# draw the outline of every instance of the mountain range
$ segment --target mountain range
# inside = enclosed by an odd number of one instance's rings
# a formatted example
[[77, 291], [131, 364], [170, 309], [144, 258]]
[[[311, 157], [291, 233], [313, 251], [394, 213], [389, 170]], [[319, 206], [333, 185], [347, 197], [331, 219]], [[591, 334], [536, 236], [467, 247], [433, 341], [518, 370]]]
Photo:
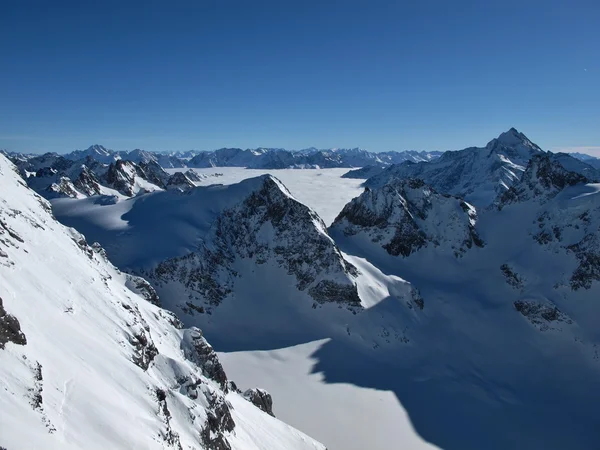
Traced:
[[[600, 396], [600, 334], [596, 323], [600, 313], [600, 172], [591, 164], [569, 155], [544, 151], [514, 127], [481, 147], [473, 147], [418, 161], [379, 160], [348, 175], [365, 181], [363, 193], [349, 201], [329, 228], [310, 205], [302, 204], [277, 176], [267, 174], [226, 185], [188, 169], [165, 171], [157, 159], [129, 160], [95, 147], [96, 154], [12, 156], [15, 167], [0, 155], [3, 188], [0, 229], [1, 296], [0, 336], [3, 379], [9, 379], [0, 403], [15, 412], [15, 420], [0, 422], [12, 448], [24, 448], [15, 429], [31, 428], [39, 446], [78, 445], [91, 435], [99, 447], [111, 446], [95, 425], [110, 423], [117, 431], [112, 447], [196, 445], [203, 448], [318, 448], [320, 444], [270, 416], [275, 414], [335, 449], [389, 448], [389, 441], [406, 448], [489, 449], [532, 449], [595, 448], [600, 420], [595, 412]], [[196, 167], [247, 165], [258, 160], [267, 167], [337, 167], [341, 160], [357, 162], [372, 157], [362, 150], [287, 153], [282, 150], [225, 149], [186, 157]], [[394, 423], [380, 441], [374, 436], [381, 425], [374, 414], [355, 415], [378, 405], [360, 403], [364, 390], [392, 393], [411, 419]], [[243, 378], [250, 360], [262, 378], [271, 380], [273, 366], [282, 372], [271, 386], [278, 391], [288, 378], [296, 381], [289, 389], [300, 392], [302, 403], [279, 403]], [[132, 415], [146, 418], [127, 429], [117, 422], [133, 404]], [[351, 397], [332, 401], [334, 389], [352, 385]], [[310, 373], [295, 364], [309, 345]], [[244, 394], [225, 377], [228, 366], [235, 370]], [[315, 373], [321, 377], [321, 395], [310, 395]], [[103, 407], [98, 395], [126, 399]], [[321, 192], [314, 202], [327, 202], [328, 192]], [[223, 369], [217, 352], [224, 352], [226, 363]], [[84, 380], [93, 371], [93, 383]]]
[[257, 169], [311, 168], [361, 167], [370, 164], [388, 165], [405, 161], [429, 161], [440, 156], [442, 152], [436, 151], [391, 151], [375, 153], [358, 148], [348, 149], [329, 149], [323, 150], [312, 148], [296, 151], [274, 148], [243, 149], [237, 148], [224, 148], [212, 151], [162, 152], [150, 152], [138, 149], [130, 151], [114, 151], [99, 145], [92, 145], [88, 149], [75, 151], [61, 155], [49, 153], [43, 155], [17, 154], [8, 154], [14, 160], [29, 160], [35, 166], [38, 161], [43, 165], [47, 159], [63, 158], [72, 161], [78, 161], [90, 158], [105, 165], [120, 160], [127, 160], [138, 164], [143, 163], [155, 162], [164, 168], [243, 167]]

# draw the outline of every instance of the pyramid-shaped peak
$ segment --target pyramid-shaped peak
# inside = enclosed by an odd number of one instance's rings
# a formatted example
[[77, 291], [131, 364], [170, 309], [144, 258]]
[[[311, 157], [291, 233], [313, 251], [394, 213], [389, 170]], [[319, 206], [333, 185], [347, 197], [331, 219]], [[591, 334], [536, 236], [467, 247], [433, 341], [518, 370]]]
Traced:
[[543, 151], [540, 147], [527, 138], [524, 134], [513, 127], [507, 131], [502, 133], [496, 138], [489, 142], [486, 147], [493, 152], [499, 152], [504, 153], [508, 152], [509, 156], [521, 159], [528, 160], [533, 154], [542, 153]]
[[528, 138], [524, 134], [520, 132], [515, 128], [511, 127], [508, 131], [501, 133], [497, 139], [500, 142], [506, 145], [511, 145], [509, 146], [517, 145], [523, 143], [530, 142]]

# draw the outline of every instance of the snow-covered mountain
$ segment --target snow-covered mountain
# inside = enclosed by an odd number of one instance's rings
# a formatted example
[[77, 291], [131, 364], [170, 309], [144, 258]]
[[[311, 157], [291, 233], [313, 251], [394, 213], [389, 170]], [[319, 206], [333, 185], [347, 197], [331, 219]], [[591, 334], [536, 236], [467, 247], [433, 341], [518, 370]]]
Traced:
[[50, 205], [28, 188], [6, 158], [0, 155], [0, 402], [0, 433], [2, 446], [12, 449], [46, 448], [75, 449], [133, 448], [260, 449], [323, 449], [321, 445], [261, 410], [271, 397], [262, 390], [249, 391], [244, 398], [226, 376], [216, 354], [198, 329], [185, 329], [175, 316], [156, 305], [159, 301], [154, 290], [145, 280], [122, 273], [108, 262], [102, 248], [95, 244], [90, 247], [80, 233], [59, 224], [50, 213]]
[[[334, 235], [343, 235], [346, 240], [366, 239], [392, 256], [408, 257], [427, 248], [427, 254], [453, 254], [458, 257], [465, 255], [468, 249], [482, 248], [474, 253], [484, 252], [488, 241], [498, 244], [507, 239], [518, 242], [525, 241], [520, 250], [533, 246], [555, 242], [564, 256], [564, 269], [553, 278], [544, 268], [544, 264], [533, 264], [528, 271], [539, 271], [535, 277], [545, 276], [546, 280], [560, 286], [568, 281], [572, 286], [591, 288], [593, 280], [600, 281], [600, 253], [596, 254], [596, 236], [600, 230], [600, 211], [598, 207], [597, 184], [591, 184], [587, 178], [579, 173], [568, 170], [561, 163], [563, 156], [540, 152], [531, 158], [521, 178], [495, 199], [496, 208], [479, 211], [473, 206], [447, 194], [440, 194], [420, 180], [393, 178], [380, 188], [366, 188], [363, 194], [346, 205], [330, 229]], [[521, 210], [521, 216], [531, 218], [534, 229], [530, 225], [515, 229], [511, 212]], [[479, 223], [478, 216], [485, 219], [483, 223], [492, 224], [494, 232]], [[579, 265], [572, 267], [573, 255], [579, 260]], [[525, 204], [529, 210], [526, 215], [522, 211]], [[507, 229], [514, 233], [507, 236]]]
[[114, 151], [99, 145], [92, 145], [87, 149], [74, 151], [61, 156], [54, 153], [46, 154], [43, 159], [38, 155], [13, 154], [8, 156], [20, 167], [28, 160], [30, 172], [51, 166], [56, 158], [64, 158], [71, 161], [77, 161], [89, 158], [104, 164], [114, 163], [119, 160], [127, 160], [138, 164], [154, 162], [166, 169], [178, 168], [241, 167], [260, 169], [361, 167], [368, 165], [386, 166], [407, 161], [415, 162], [428, 161], [438, 158], [443, 152], [409, 151], [391, 151], [377, 153], [358, 148], [348, 149], [329, 149], [325, 150], [313, 148], [297, 151], [292, 151], [279, 148], [260, 148], [254, 149], [224, 148], [212, 151], [166, 152], [150, 152], [138, 149], [130, 151]]
[[[489, 206], [496, 198], [521, 178], [529, 160], [534, 156], [545, 152], [523, 134], [512, 128], [481, 148], [473, 147], [458, 151], [447, 151], [439, 158], [431, 162], [412, 163], [408, 162], [390, 167], [373, 175], [365, 182], [366, 186], [376, 187], [386, 184], [390, 179], [420, 178], [440, 192], [459, 196], [479, 207]], [[570, 170], [581, 174], [592, 180], [600, 181], [600, 172], [591, 166], [564, 153], [558, 153], [551, 156]], [[361, 172], [350, 172], [345, 176], [361, 178]]]
[[115, 190], [128, 197], [134, 196], [141, 193], [150, 192], [161, 189], [165, 186], [164, 183], [169, 177], [160, 166], [156, 166], [145, 164], [146, 170], [141, 166], [129, 161], [120, 159], [110, 164], [103, 178], [107, 186]]
[[335, 230], [340, 229], [347, 236], [365, 233], [371, 241], [380, 245], [390, 254], [396, 256], [401, 255], [406, 257], [426, 246], [442, 247], [453, 253], [458, 257], [474, 246], [481, 247], [485, 245], [475, 230], [477, 215], [475, 208], [459, 198], [440, 194], [420, 180], [409, 179], [407, 180], [394, 180], [380, 188], [371, 189], [367, 188], [363, 194], [346, 205], [331, 227]]
[[118, 152], [108, 149], [101, 145], [95, 144], [84, 150], [76, 150], [72, 152], [66, 154], [63, 156], [67, 159], [75, 161], [85, 159], [88, 157], [90, 157], [95, 160], [102, 163], [109, 164], [121, 158]]
[[41, 195], [47, 198], [64, 197], [79, 198], [100, 195], [129, 197], [178, 185], [181, 174], [169, 175], [154, 158], [144, 158], [138, 163], [128, 160], [118, 158], [108, 164], [99, 161], [93, 156], [87, 153], [84, 159], [74, 160], [54, 154], [47, 154], [40, 156], [22, 159], [13, 158], [22, 175], [27, 181], [29, 186]]
[[526, 136], [512, 128], [488, 143], [484, 148], [473, 147], [458, 151], [449, 151], [433, 162], [407, 163], [392, 166], [375, 176], [367, 180], [366, 185], [374, 187], [383, 185], [393, 178], [420, 178], [440, 192], [457, 195], [478, 206], [484, 206], [491, 203], [499, 194], [504, 191], [519, 179], [529, 160], [533, 155], [543, 152], [539, 147], [531, 142]]

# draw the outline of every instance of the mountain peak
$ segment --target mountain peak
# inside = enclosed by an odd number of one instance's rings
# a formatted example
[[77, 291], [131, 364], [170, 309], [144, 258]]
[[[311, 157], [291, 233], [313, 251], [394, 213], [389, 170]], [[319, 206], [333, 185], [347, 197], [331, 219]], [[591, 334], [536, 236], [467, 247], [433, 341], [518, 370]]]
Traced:
[[101, 154], [106, 155], [110, 153], [109, 149], [108, 151], [104, 146], [98, 144], [94, 144], [89, 147], [88, 148], [86, 151], [91, 153], [92, 152], [100, 153]]
[[524, 134], [520, 132], [515, 128], [511, 127], [508, 131], [501, 133], [496, 140], [498, 142], [508, 146], [515, 146], [521, 144], [527, 144], [536, 145], [531, 143], [531, 142]]
[[486, 148], [490, 154], [494, 153], [503, 155], [509, 158], [513, 162], [524, 166], [531, 157], [536, 154], [543, 153], [543, 150], [537, 145], [527, 138], [527, 136], [517, 130], [513, 127], [507, 131], [502, 133], [496, 138], [490, 141], [486, 146]]

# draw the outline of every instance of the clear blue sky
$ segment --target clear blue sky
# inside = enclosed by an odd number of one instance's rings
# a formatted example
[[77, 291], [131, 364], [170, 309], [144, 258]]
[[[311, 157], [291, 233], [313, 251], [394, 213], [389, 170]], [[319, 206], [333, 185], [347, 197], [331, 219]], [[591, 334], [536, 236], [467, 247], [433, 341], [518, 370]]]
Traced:
[[454, 149], [483, 144], [513, 125], [546, 149], [588, 147], [600, 154], [600, 0], [448, 1], [337, 1], [319, 0], [239, 1], [218, 0], [138, 2], [1, 0], [0, 9], [0, 148], [18, 151], [69, 151], [98, 143], [116, 149], [178, 150], [268, 146], [292, 148], [360, 146], [371, 150]]

